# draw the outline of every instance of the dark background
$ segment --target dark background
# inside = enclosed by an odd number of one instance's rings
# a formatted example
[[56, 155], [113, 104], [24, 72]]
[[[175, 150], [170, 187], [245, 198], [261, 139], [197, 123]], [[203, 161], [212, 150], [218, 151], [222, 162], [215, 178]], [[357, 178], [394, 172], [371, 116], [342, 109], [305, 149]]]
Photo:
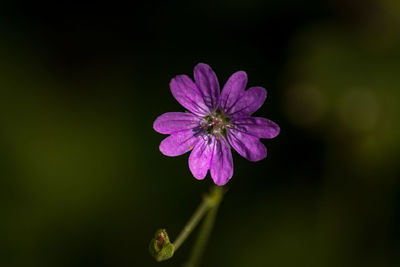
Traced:
[[255, 115], [275, 120], [282, 129], [277, 139], [265, 140], [269, 155], [261, 162], [251, 163], [234, 153], [235, 170], [203, 260], [203, 266], [336, 266], [398, 266], [400, 262], [400, 187], [399, 183], [400, 123], [400, 2], [395, 0], [281, 1], [240, 1], [201, 1], [145, 1], [129, 5], [115, 2], [73, 3], [69, 1], [38, 2], [3, 1], [0, 7], [0, 266], [38, 266], [42, 267], [97, 266], [180, 266], [187, 259], [194, 237], [190, 237], [171, 260], [158, 264], [148, 255], [148, 243], [157, 228], [166, 227], [172, 239], [176, 237], [212, 183], [210, 177], [200, 182], [193, 178], [187, 165], [187, 155], [169, 159], [159, 152], [158, 145], [164, 137], [152, 130], [152, 123], [158, 115], [168, 111], [184, 111], [171, 95], [168, 85], [171, 78], [179, 74], [190, 74], [199, 61], [213, 66], [222, 86], [232, 72], [245, 69], [249, 77], [249, 86], [260, 85], [268, 90], [267, 102]]

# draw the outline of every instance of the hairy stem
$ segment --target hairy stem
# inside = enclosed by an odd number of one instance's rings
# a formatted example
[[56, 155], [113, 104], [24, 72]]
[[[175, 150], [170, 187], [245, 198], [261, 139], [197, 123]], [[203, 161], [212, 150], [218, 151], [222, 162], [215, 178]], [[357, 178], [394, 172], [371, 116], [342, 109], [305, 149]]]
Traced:
[[210, 208], [208, 201], [207, 202], [206, 197], [199, 206], [186, 225], [182, 230], [176, 239], [174, 243], [175, 251], [180, 247], [185, 240], [197, 225], [201, 219]]
[[200, 263], [202, 257], [212, 230], [214, 225], [219, 206], [220, 202], [219, 200], [208, 212], [201, 226], [201, 228], [198, 234], [197, 239], [192, 250], [188, 261], [184, 266], [185, 267], [197, 267]]
[[180, 233], [173, 244], [175, 248], [175, 252], [179, 248], [186, 239], [194, 229], [207, 212], [208, 211], [218, 205], [222, 199], [223, 193], [223, 189], [217, 186], [213, 186], [209, 194], [204, 197], [201, 203], [186, 225]]

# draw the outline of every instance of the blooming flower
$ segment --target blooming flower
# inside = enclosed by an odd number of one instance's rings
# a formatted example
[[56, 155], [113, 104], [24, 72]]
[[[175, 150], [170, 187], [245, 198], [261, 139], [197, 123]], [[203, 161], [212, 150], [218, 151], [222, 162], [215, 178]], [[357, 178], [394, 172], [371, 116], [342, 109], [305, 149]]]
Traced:
[[179, 75], [173, 78], [170, 83], [171, 92], [177, 101], [190, 112], [168, 112], [158, 117], [155, 121], [153, 127], [158, 133], [171, 134], [160, 143], [160, 151], [167, 156], [178, 156], [192, 150], [189, 159], [189, 167], [195, 179], [204, 179], [209, 169], [214, 183], [218, 185], [225, 185], [233, 175], [233, 164], [231, 146], [242, 156], [251, 161], [259, 161], [267, 156], [267, 148], [260, 142], [259, 138], [273, 138], [277, 136], [280, 130], [278, 125], [270, 120], [258, 117], [250, 117], [253, 113], [261, 107], [266, 98], [266, 90], [261, 87], [252, 87], [246, 90], [247, 74], [243, 71], [239, 71], [232, 74], [220, 92], [218, 79], [211, 67], [203, 63], [198, 63], [194, 69], [194, 81], [186, 75]]

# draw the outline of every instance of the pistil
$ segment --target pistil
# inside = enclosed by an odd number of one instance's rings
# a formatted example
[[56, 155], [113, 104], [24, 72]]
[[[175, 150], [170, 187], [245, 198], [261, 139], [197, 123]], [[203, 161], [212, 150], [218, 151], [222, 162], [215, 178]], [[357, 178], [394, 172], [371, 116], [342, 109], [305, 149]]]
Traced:
[[230, 118], [224, 114], [219, 110], [217, 110], [203, 118], [205, 119], [204, 120], [202, 124], [202, 128], [205, 129], [207, 134], [212, 134], [216, 135], [221, 134], [225, 134], [226, 132], [226, 128], [232, 128], [232, 124], [228, 123], [230, 122]]

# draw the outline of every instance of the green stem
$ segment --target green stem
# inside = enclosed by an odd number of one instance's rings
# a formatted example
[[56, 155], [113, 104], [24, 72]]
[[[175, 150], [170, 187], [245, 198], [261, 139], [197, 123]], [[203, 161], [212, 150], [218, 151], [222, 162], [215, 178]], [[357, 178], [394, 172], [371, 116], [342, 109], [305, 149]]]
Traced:
[[202, 202], [199, 206], [186, 225], [178, 236], [173, 244], [175, 248], [175, 252], [179, 248], [186, 239], [194, 229], [205, 214], [209, 210], [215, 206], [219, 204], [222, 199], [223, 192], [221, 187], [215, 186], [211, 189], [210, 194], [204, 197]]
[[214, 225], [219, 206], [220, 202], [223, 199], [221, 198], [208, 212], [201, 226], [201, 228], [198, 234], [198, 236], [190, 255], [189, 260], [184, 266], [187, 267], [196, 267], [199, 265], [201, 258], [203, 255], [205, 249], [212, 230]]
[[174, 244], [175, 250], [176, 251], [181, 245], [193, 230], [197, 225], [206, 212], [210, 207], [208, 202], [205, 197], [202, 202], [199, 206], [186, 225], [180, 233], [173, 244]]

